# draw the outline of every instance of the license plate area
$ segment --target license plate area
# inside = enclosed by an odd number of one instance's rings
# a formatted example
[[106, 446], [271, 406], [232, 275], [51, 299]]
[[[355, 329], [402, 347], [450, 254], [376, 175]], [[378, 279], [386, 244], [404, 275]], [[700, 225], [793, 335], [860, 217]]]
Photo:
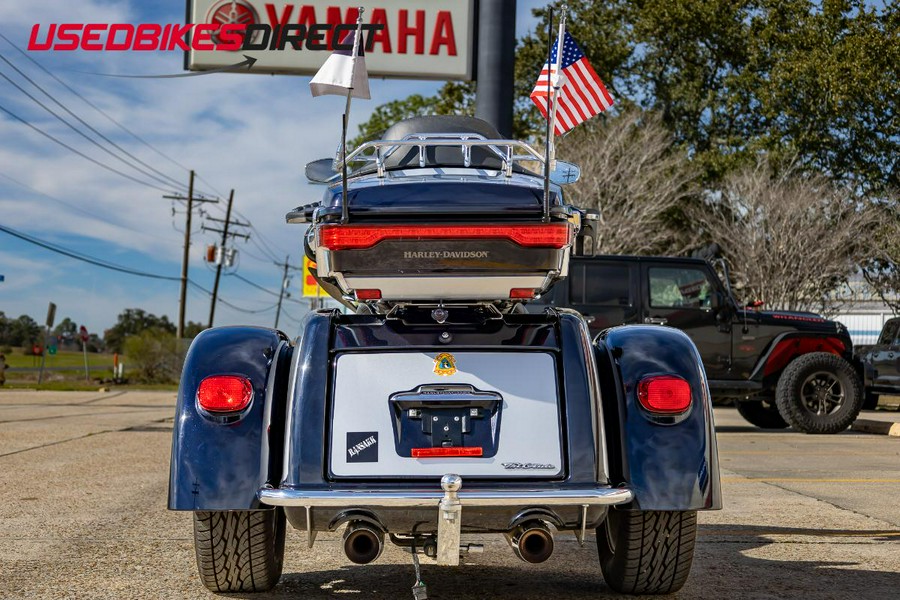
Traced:
[[503, 400], [502, 394], [491, 391], [483, 391], [470, 384], [430, 384], [418, 386], [412, 390], [396, 392], [390, 395], [389, 404], [392, 416], [395, 448], [400, 457], [413, 457], [413, 449], [434, 448], [481, 448], [480, 457], [490, 458], [496, 455], [498, 446]]

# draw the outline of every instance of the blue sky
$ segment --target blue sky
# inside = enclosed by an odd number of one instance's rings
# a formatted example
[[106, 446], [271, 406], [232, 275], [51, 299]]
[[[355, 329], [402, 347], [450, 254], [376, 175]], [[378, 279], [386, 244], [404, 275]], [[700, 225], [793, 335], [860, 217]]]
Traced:
[[[128, 135], [25, 59], [18, 51], [0, 38], [0, 56], [5, 57], [85, 121], [143, 161], [176, 180], [187, 182], [187, 169], [195, 169], [202, 178], [197, 185], [201, 190], [224, 195], [235, 188], [235, 211], [253, 223], [250, 243], [239, 242], [239, 275], [277, 293], [282, 271], [272, 263], [289, 255], [294, 263], [300, 260], [302, 226], [284, 224], [284, 214], [293, 207], [318, 198], [323, 189], [306, 184], [303, 172], [305, 162], [332, 154], [339, 140], [343, 99], [335, 96], [311, 98], [306, 77], [219, 74], [173, 79], [119, 79], [88, 75], [84, 72], [161, 74], [181, 72], [183, 56], [177, 52], [33, 52], [31, 57], [163, 153], [165, 158]], [[94, 165], [0, 112], [0, 223], [46, 241], [136, 270], [176, 277], [180, 276], [184, 214], [172, 215], [172, 203], [162, 198], [162, 191], [134, 183]], [[0, 311], [13, 318], [26, 313], [42, 323], [49, 301], [57, 303], [57, 322], [66, 316], [102, 335], [124, 308], [139, 307], [156, 314], [177, 318], [179, 282], [147, 279], [108, 271], [53, 253], [0, 232]], [[24, 49], [33, 23], [181, 22], [184, 18], [184, 0], [150, 2], [121, 0], [0, 0], [3, 18], [0, 33]], [[244, 324], [273, 325], [276, 297], [227, 275], [220, 285], [221, 298], [239, 307], [263, 313], [249, 314], [218, 304], [215, 325]], [[0, 105], [82, 152], [115, 167], [116, 162], [40, 108], [0, 76]], [[372, 101], [354, 101], [351, 117], [351, 133], [380, 104], [415, 93], [431, 94], [441, 83], [405, 80], [371, 80]], [[214, 273], [202, 259], [207, 244], [216, 243], [217, 234], [201, 232], [195, 213], [189, 278], [211, 290]], [[206, 323], [210, 297], [193, 288], [188, 295], [187, 319]], [[529, 9], [544, 4], [542, 0], [518, 0], [517, 36], [523, 35], [534, 23]], [[280, 326], [293, 334], [306, 306], [287, 301]], [[0, 72], [58, 111], [1, 59]], [[225, 204], [207, 207], [211, 215], [222, 219]], [[294, 277], [290, 292], [299, 300], [299, 277]]]

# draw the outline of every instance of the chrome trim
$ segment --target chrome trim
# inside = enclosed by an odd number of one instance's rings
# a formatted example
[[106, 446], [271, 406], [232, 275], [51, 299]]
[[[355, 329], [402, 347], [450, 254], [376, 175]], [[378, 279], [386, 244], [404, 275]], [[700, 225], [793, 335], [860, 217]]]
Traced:
[[[262, 503], [273, 506], [290, 506], [344, 508], [355, 507], [437, 508], [444, 495], [442, 491], [418, 489], [410, 490], [373, 490], [369, 489], [339, 490], [263, 489], [257, 493]], [[528, 490], [488, 489], [460, 490], [457, 497], [463, 506], [491, 507], [518, 506], [606, 506], [630, 502], [634, 496], [631, 489], [599, 486], [594, 488], [584, 488], [560, 490], [548, 490], [532, 489]]]

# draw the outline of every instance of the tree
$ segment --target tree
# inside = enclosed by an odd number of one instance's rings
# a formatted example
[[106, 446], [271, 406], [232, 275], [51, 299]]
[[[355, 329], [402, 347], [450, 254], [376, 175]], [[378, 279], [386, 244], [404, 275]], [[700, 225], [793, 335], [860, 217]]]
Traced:
[[149, 328], [139, 332], [129, 335], [125, 342], [125, 352], [130, 362], [130, 366], [137, 379], [145, 383], [169, 383], [177, 381], [181, 367], [179, 357], [176, 351], [176, 341], [174, 333], [166, 329], [160, 328]]
[[9, 321], [7, 325], [6, 344], [13, 346], [21, 346], [25, 347], [30, 351], [33, 344], [41, 342], [42, 338], [42, 327], [28, 315], [21, 315], [18, 319]]
[[797, 167], [788, 167], [776, 176], [766, 162], [762, 161], [757, 166], [729, 174], [718, 189], [708, 194], [704, 205], [693, 208], [691, 216], [709, 239], [718, 244], [731, 267], [732, 279], [746, 300], [763, 300], [768, 306], [791, 310], [821, 310], [833, 313], [836, 301], [828, 295], [845, 283], [870, 253], [869, 242], [858, 234], [875, 226], [877, 217], [869, 204], [863, 201], [845, 186], [838, 186], [823, 176], [802, 174]]
[[118, 315], [117, 322], [114, 326], [104, 332], [104, 341], [109, 351], [114, 352], [122, 352], [127, 337], [149, 329], [157, 329], [174, 334], [176, 330], [175, 325], [170, 322], [167, 316], [158, 317], [139, 308], [131, 308], [124, 311]]
[[629, 110], [614, 118], [576, 130], [561, 143], [560, 150], [568, 158], [579, 164], [582, 170], [581, 181], [564, 189], [569, 201], [583, 208], [595, 208], [600, 212], [598, 251], [611, 254], [647, 254], [662, 253], [677, 254], [696, 244], [696, 240], [684, 236], [673, 224], [673, 218], [699, 195], [697, 173], [688, 162], [684, 152], [673, 148], [672, 135], [662, 126], [660, 115]]
[[876, 205], [876, 214], [877, 226], [873, 228], [868, 239], [872, 251], [870, 257], [862, 266], [863, 276], [885, 303], [891, 307], [895, 313], [900, 312], [900, 200], [895, 196]]
[[[863, 0], [609, 0], [605, 2], [569, 0], [568, 28], [621, 107], [636, 105], [662, 114], [663, 122], [700, 168], [706, 181], [716, 181], [731, 171], [754, 165], [759, 152], [851, 185], [867, 193], [900, 187], [900, 48], [900, 4], [869, 5]], [[540, 21], [535, 31], [521, 39], [516, 56], [515, 137], [541, 136], [544, 122], [528, 97], [547, 54], [547, 9], [533, 11]], [[468, 114], [472, 105], [471, 93], [458, 94], [459, 84], [447, 84], [436, 97], [399, 100], [379, 108], [361, 130], [370, 136], [399, 118], [422, 114]]]

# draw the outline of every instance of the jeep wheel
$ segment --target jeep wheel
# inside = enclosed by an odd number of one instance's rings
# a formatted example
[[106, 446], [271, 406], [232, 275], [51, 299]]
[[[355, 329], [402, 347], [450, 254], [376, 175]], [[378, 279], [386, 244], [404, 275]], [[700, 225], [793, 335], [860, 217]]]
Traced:
[[741, 401], [736, 403], [736, 407], [739, 414], [750, 423], [758, 427], [766, 429], [783, 429], [788, 427], [788, 423], [784, 420], [778, 410], [777, 406], [772, 401]]
[[196, 556], [200, 576], [204, 585], [213, 592], [259, 592], [271, 589], [280, 580], [284, 552], [285, 530], [285, 516], [281, 509], [274, 510], [194, 512], [194, 535]]
[[678, 591], [684, 584], [690, 572], [696, 536], [696, 511], [673, 512], [663, 511], [623, 511], [610, 509], [607, 517], [602, 525], [597, 528], [597, 542], [602, 574], [608, 586], [619, 593], [640, 594], [666, 594]]
[[862, 394], [859, 380], [852, 366], [841, 357], [827, 353], [810, 353], [799, 357], [790, 363], [779, 378], [776, 394], [777, 406], [783, 418], [795, 429], [804, 433], [827, 434], [840, 432], [848, 428], [856, 418], [862, 406]]

